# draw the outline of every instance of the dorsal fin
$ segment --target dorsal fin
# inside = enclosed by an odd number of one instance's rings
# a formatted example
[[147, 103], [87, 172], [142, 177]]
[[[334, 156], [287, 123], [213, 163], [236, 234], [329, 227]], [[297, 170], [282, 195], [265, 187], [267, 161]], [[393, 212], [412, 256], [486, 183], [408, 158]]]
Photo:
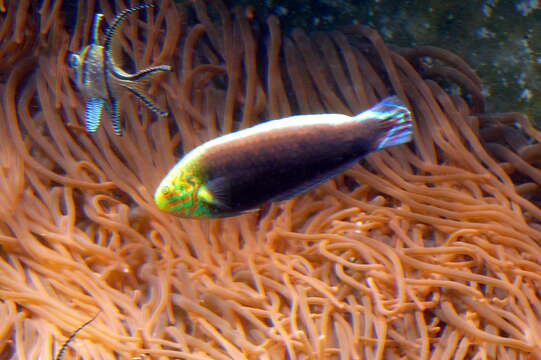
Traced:
[[124, 19], [130, 14], [137, 11], [147, 8], [151, 8], [156, 6], [153, 4], [143, 4], [138, 6], [121, 11], [114, 19], [107, 31], [104, 46], [104, 58], [105, 66], [107, 66], [107, 62], [109, 58], [114, 65], [115, 60], [113, 51], [112, 46], [112, 42], [116, 32]]
[[95, 15], [95, 16], [93, 29], [91, 35], [91, 44], [98, 44], [99, 30], [100, 25], [103, 18], [103, 14], [99, 13]]

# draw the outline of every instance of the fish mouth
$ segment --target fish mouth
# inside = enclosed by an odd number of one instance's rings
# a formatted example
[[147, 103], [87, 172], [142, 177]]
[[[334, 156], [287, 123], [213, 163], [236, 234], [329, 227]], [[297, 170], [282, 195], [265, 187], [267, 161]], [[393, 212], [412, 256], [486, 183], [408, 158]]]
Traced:
[[170, 187], [166, 186], [158, 186], [154, 195], [154, 201], [157, 206], [160, 210], [167, 211], [169, 203], [167, 195], [171, 193]]

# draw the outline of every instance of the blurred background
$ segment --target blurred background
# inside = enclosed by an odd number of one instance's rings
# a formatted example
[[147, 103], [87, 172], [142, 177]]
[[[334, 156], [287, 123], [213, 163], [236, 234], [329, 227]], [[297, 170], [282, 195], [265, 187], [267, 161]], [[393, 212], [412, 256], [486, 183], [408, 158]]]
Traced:
[[539, 0], [433, 0], [429, 1], [391, 0], [320, 0], [316, 1], [296, 0], [236, 0], [235, 4], [252, 6], [255, 16], [264, 18], [270, 14], [278, 15], [285, 30], [300, 27], [308, 31], [335, 29], [352, 24], [366, 24], [376, 29], [387, 44], [408, 47], [419, 45], [432, 45], [453, 51], [471, 65], [481, 78], [487, 98], [487, 112], [521, 111], [527, 114], [537, 127], [541, 127], [541, 8]]

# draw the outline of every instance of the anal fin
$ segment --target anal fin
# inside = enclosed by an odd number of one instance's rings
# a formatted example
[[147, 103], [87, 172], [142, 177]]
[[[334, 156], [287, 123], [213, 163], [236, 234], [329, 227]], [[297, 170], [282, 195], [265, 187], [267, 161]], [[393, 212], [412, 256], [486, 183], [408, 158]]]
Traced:
[[111, 101], [111, 112], [112, 126], [115, 134], [118, 135], [122, 135], [122, 131], [120, 121], [120, 114], [118, 101], [116, 98], [112, 98]]

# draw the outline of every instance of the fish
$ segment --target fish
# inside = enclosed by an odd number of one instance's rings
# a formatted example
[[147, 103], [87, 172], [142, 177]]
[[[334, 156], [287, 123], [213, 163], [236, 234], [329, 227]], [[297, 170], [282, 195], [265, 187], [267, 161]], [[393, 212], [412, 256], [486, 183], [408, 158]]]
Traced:
[[168, 172], [154, 192], [154, 202], [160, 210], [185, 218], [204, 219], [236, 216], [256, 210], [265, 203], [286, 200], [303, 193], [343, 172], [370, 153], [393, 146], [409, 142], [412, 138], [413, 126], [412, 114], [397, 95], [384, 99], [369, 109], [354, 116], [339, 114], [324, 114], [298, 115], [270, 121], [218, 137], [200, 145], [189, 152]]
[[101, 312], [100, 310], [95, 316], [83, 324], [72, 333], [64, 343], [61, 348], [56, 357], [55, 356], [55, 360], [61, 360], [69, 344], [71, 343], [78, 333], [95, 320], [97, 317]]
[[119, 98], [121, 91], [125, 90], [130, 92], [150, 110], [161, 117], [169, 116], [167, 112], [160, 109], [144, 92], [143, 88], [158, 74], [171, 70], [170, 65], [159, 65], [146, 68], [132, 74], [126, 72], [120, 68], [114, 54], [120, 52], [118, 40], [115, 35], [124, 19], [130, 14], [146, 8], [154, 7], [154, 4], [143, 4], [135, 7], [126, 9], [117, 14], [105, 34], [105, 41], [103, 46], [98, 44], [98, 37], [100, 25], [104, 15], [100, 13], [95, 15], [93, 29], [91, 35], [91, 42], [77, 53], [70, 53], [68, 60], [69, 66], [74, 69], [77, 87], [87, 98], [85, 113], [85, 126], [87, 131], [91, 133], [96, 131], [100, 125], [103, 110], [104, 106], [112, 119], [113, 130], [116, 135], [121, 135], [122, 131], [120, 123]]

